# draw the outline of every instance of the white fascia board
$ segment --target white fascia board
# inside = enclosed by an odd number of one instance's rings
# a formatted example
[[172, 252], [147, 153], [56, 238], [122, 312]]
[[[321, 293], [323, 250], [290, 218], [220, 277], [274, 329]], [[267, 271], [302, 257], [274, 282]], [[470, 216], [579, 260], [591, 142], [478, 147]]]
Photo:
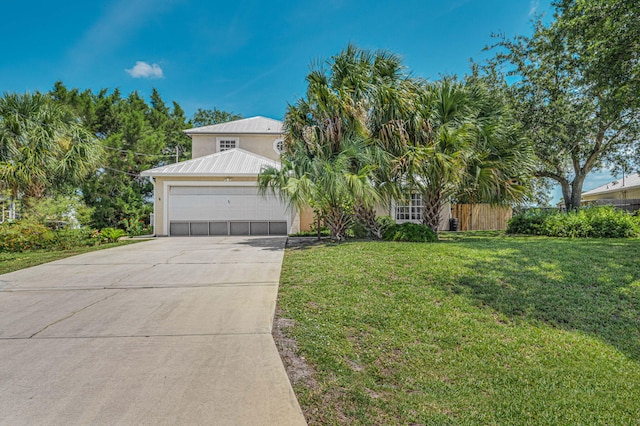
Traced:
[[219, 178], [230, 177], [254, 177], [256, 178], [260, 175], [253, 173], [248, 173], [243, 174], [237, 173], [217, 174], [199, 173], [194, 173], [192, 174], [148, 174], [143, 176], [151, 176], [155, 178], [184, 178], [207, 177], [215, 177]]

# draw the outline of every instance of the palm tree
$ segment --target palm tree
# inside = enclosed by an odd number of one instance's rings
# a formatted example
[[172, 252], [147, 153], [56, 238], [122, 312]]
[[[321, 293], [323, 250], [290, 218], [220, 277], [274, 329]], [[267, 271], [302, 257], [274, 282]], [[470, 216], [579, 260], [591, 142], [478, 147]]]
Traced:
[[377, 93], [379, 107], [375, 110], [372, 122], [372, 133], [380, 146], [393, 156], [392, 167], [387, 178], [393, 184], [396, 200], [408, 199], [410, 193], [419, 193], [423, 202], [422, 222], [437, 232], [443, 202], [452, 194], [461, 178], [473, 137], [472, 109], [470, 107], [470, 99], [464, 85], [447, 78], [433, 84], [422, 81], [408, 79], [392, 86], [383, 86]]
[[[270, 191], [288, 201], [293, 208], [300, 209], [310, 206], [319, 212], [331, 231], [331, 238], [340, 241], [346, 237], [346, 232], [353, 221], [353, 209], [354, 199], [363, 200], [369, 205], [375, 203], [377, 196], [375, 189], [370, 182], [372, 168], [362, 156], [366, 151], [361, 140], [341, 140], [341, 151], [333, 153], [328, 150], [318, 150], [312, 156], [303, 149], [288, 151], [283, 154], [280, 168], [270, 167], [261, 172], [258, 179], [259, 187], [263, 193]], [[354, 168], [354, 164], [365, 164], [360, 169]]]
[[374, 108], [372, 132], [380, 146], [393, 156], [392, 167], [386, 179], [392, 183], [396, 200], [408, 199], [410, 193], [420, 194], [423, 207], [421, 221], [437, 232], [443, 203], [455, 196], [458, 201], [474, 199], [495, 204], [517, 202], [526, 195], [525, 180], [531, 169], [531, 150], [505, 106], [504, 100], [489, 92], [477, 80], [464, 84], [448, 77], [434, 83], [407, 79], [397, 86], [381, 86], [377, 92], [379, 108]]
[[457, 201], [465, 204], [486, 203], [494, 205], [509, 205], [522, 202], [529, 194], [528, 181], [533, 174], [535, 164], [533, 150], [530, 141], [525, 138], [523, 130], [515, 120], [504, 99], [501, 98], [499, 93], [489, 91], [482, 81], [471, 79], [469, 83], [477, 112], [475, 117], [476, 127], [476, 137], [474, 141], [472, 155], [468, 158], [463, 179], [455, 195]]
[[14, 198], [21, 197], [28, 203], [29, 199], [41, 199], [58, 184], [77, 184], [89, 174], [94, 171], [102, 149], [93, 135], [83, 127], [82, 123], [60, 104], [39, 93], [7, 94], [0, 101], [0, 180], [5, 187], [10, 190]]
[[396, 56], [382, 52], [371, 53], [351, 45], [326, 64], [328, 68], [318, 67], [307, 75], [307, 96], [288, 108], [285, 117], [285, 143], [286, 151], [283, 156], [283, 168], [278, 174], [273, 168], [263, 173], [260, 180], [263, 188], [270, 186], [280, 192], [299, 208], [306, 203], [317, 210], [331, 229], [333, 238], [342, 239], [348, 226], [353, 222], [354, 213], [371, 235], [381, 236], [375, 219], [374, 206], [383, 198], [385, 187], [378, 171], [384, 169], [385, 153], [376, 145], [369, 142], [368, 116], [372, 107], [371, 96], [377, 85], [398, 75], [401, 68], [400, 61]]

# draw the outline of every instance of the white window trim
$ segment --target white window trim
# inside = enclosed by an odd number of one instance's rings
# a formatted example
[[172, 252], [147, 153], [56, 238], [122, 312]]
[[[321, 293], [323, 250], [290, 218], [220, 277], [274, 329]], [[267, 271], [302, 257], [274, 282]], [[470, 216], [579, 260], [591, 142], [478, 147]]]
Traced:
[[216, 137], [216, 152], [222, 152], [222, 151], [230, 149], [231, 148], [225, 148], [225, 149], [221, 151], [221, 142], [224, 141], [234, 141], [235, 143], [235, 148], [239, 148], [239, 138], [237, 137]]
[[[282, 138], [276, 138], [273, 143], [273, 147], [274, 151], [278, 154], [282, 154], [284, 151], [284, 139]], [[278, 149], [278, 144], [282, 143], [282, 150]]]
[[[393, 206], [393, 217], [396, 223], [402, 223], [406, 222], [421, 223], [423, 214], [424, 204], [422, 200], [421, 194], [417, 193], [413, 193], [409, 198], [409, 204], [402, 203], [401, 205], [397, 200], [394, 200]], [[403, 214], [408, 215], [408, 218], [398, 219], [398, 208], [405, 208], [408, 210]], [[419, 203], [414, 203], [413, 197], [419, 197], [420, 201]]]

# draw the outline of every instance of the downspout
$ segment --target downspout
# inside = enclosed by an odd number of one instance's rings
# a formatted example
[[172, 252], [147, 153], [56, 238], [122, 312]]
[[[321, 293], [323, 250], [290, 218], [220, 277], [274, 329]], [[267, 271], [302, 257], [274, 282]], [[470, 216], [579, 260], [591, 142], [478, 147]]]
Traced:
[[149, 179], [153, 186], [153, 237], [157, 237], [156, 229], [157, 217], [156, 204], [156, 199], [157, 195], [156, 190], [156, 184], [155, 179], [153, 176], [149, 176]]

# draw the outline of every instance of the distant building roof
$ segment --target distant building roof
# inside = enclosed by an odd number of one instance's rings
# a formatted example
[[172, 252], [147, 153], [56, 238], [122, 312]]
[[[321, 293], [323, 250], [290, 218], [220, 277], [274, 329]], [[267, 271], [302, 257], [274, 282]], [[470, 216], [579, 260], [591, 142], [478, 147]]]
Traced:
[[187, 135], [198, 134], [282, 134], [283, 123], [281, 121], [260, 116], [248, 118], [222, 123], [190, 129], [184, 131]]
[[141, 173], [142, 176], [171, 176], [176, 177], [181, 176], [186, 177], [209, 176], [256, 176], [266, 167], [280, 167], [280, 163], [278, 162], [244, 150], [237, 148], [220, 152], [190, 160], [172, 164], [148, 170]]
[[583, 196], [596, 195], [594, 194], [610, 193], [633, 188], [640, 187], [640, 174], [636, 173], [624, 177], [624, 179], [619, 179], [607, 184], [598, 187], [582, 193]]

